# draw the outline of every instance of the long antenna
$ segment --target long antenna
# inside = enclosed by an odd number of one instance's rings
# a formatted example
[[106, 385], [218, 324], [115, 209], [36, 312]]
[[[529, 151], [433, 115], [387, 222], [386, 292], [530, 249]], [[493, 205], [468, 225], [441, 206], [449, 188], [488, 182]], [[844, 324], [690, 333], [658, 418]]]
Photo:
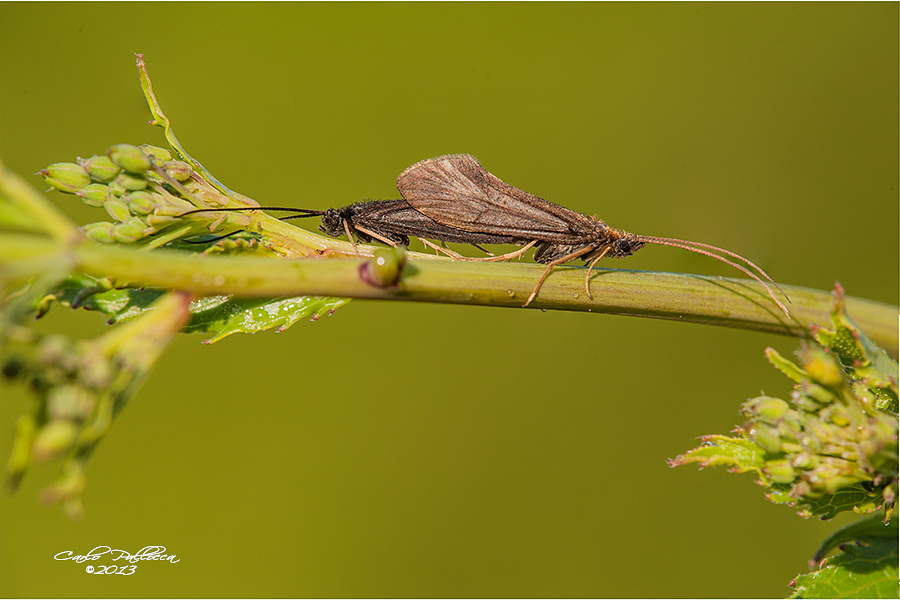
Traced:
[[314, 210], [289, 207], [243, 207], [239, 208], [217, 208], [199, 209], [188, 211], [177, 216], [183, 216], [203, 212], [215, 212], [236, 211], [259, 210], [281, 211], [303, 213], [305, 214], [289, 217], [286, 218], [301, 218], [309, 216], [321, 216], [325, 214], [325, 211], [318, 211]]
[[637, 236], [638, 240], [643, 242], [680, 248], [713, 258], [741, 271], [762, 285], [773, 300], [790, 320], [791, 316], [789, 311], [777, 297], [769, 284], [764, 281], [756, 274], [743, 266], [723, 257], [700, 248], [706, 248], [718, 251], [743, 261], [757, 271], [783, 294], [790, 304], [790, 299], [781, 287], [762, 269], [747, 259], [737, 254], [724, 249], [706, 244], [677, 239], [647, 236]]
[[790, 300], [784, 291], [763, 269], [748, 259], [740, 255], [726, 249], [699, 242], [671, 238], [647, 237], [647, 240], [665, 241], [674, 242], [687, 245], [704, 248], [711, 250], [717, 251], [742, 261], [757, 271], [761, 275], [775, 286], [790, 303]]
[[[304, 213], [281, 218], [279, 220], [284, 221], [293, 219], [320, 216], [324, 215], [326, 211], [317, 211], [313, 210], [288, 207], [245, 207], [240, 208], [221, 208], [199, 209], [188, 211], [179, 215], [182, 216], [204, 212], [238, 211], [255, 210], [266, 210], [295, 212]], [[227, 238], [240, 232], [242, 230], [237, 230], [230, 233], [201, 241], [182, 240], [190, 244], [205, 244], [210, 243]]]

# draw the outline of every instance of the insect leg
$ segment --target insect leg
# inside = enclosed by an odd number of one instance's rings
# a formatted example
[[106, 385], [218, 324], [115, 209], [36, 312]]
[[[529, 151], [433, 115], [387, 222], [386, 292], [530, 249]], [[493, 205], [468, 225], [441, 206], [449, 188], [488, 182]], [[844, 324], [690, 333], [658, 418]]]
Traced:
[[353, 247], [355, 255], [356, 255], [357, 259], [361, 259], [358, 250], [357, 244], [351, 232], [347, 219], [343, 219], [343, 224], [346, 234]]
[[589, 299], [593, 300], [589, 287], [589, 280], [592, 270], [597, 262], [609, 253], [611, 246], [606, 246], [600, 255], [599, 255], [590, 262], [587, 274], [585, 278], [585, 288], [587, 295]]
[[[516, 251], [501, 255], [491, 255], [487, 257], [467, 257], [459, 254], [451, 250], [445, 246], [440, 247], [424, 238], [418, 238], [423, 244], [456, 260], [487, 262], [493, 262], [510, 260], [521, 256], [537, 243], [537, 240], [531, 242]], [[470, 244], [481, 249], [477, 244]]]
[[589, 245], [549, 263], [547, 267], [527, 300], [523, 306], [523, 308], [528, 306], [536, 296], [543, 283], [553, 268], [561, 264], [575, 259], [596, 249], [595, 246]]
[[[388, 245], [396, 248], [398, 244], [372, 231], [357, 225], [354, 225], [355, 229], [364, 233], [371, 237], [380, 241]], [[344, 224], [349, 236], [349, 227], [346, 222]]]
[[471, 260], [445, 247], [440, 247], [425, 239], [420, 237], [417, 237], [424, 245], [433, 249], [439, 254], [442, 253], [451, 258], [458, 260]]
[[488, 250], [477, 244], [470, 244], [473, 246], [477, 248], [486, 254], [490, 257], [496, 256], [494, 254], [488, 251]]
[[481, 258], [467, 259], [470, 260], [483, 261], [487, 262], [508, 261], [523, 255], [533, 246], [538, 243], [538, 240], [534, 240], [521, 248], [515, 251], [506, 254]]

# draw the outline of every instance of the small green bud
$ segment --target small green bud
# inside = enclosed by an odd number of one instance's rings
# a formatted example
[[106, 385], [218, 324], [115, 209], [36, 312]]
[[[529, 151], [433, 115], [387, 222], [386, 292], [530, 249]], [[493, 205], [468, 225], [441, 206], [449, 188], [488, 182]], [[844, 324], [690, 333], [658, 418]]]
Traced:
[[208, 248], [203, 252], [210, 253], [221, 251], [230, 251], [245, 250], [253, 248], [258, 241], [252, 238], [248, 239], [243, 237], [234, 236], [218, 241], [215, 245]]
[[812, 474], [809, 478], [816, 491], [821, 491], [827, 493], [833, 493], [842, 488], [855, 483], [861, 479], [854, 471], [852, 464], [843, 460], [830, 457], [825, 457], [819, 465], [811, 472]]
[[93, 396], [82, 388], [71, 385], [56, 386], [47, 395], [47, 412], [52, 420], [77, 421], [82, 421], [87, 418], [93, 408], [94, 402]]
[[809, 431], [805, 431], [798, 437], [798, 442], [808, 451], [812, 453], [818, 453], [822, 450], [823, 444], [822, 440], [815, 432]]
[[150, 235], [155, 232], [159, 230], [155, 225], [151, 225], [151, 221], [152, 213], [147, 215], [137, 215], [133, 217], [129, 222], [133, 222], [139, 224], [145, 231], [145, 235]]
[[88, 353], [85, 357], [78, 371], [78, 379], [85, 387], [93, 390], [100, 391], [108, 387], [112, 379], [112, 370], [109, 362], [94, 354]]
[[798, 469], [807, 470], [814, 468], [819, 463], [817, 455], [801, 453], [794, 456], [791, 462], [792, 466]]
[[160, 229], [166, 225], [170, 224], [176, 220], [169, 216], [162, 215], [157, 212], [142, 216], [142, 219], [151, 227], [155, 229]]
[[768, 453], [779, 453], [782, 449], [782, 444], [777, 429], [766, 425], [762, 423], [757, 423], [750, 431], [750, 439]]
[[[804, 381], [799, 388], [804, 398], [809, 400], [821, 406], [829, 405], [837, 401], [836, 396], [826, 388], [811, 382]], [[804, 406], [806, 412], [813, 412], [813, 411]]]
[[125, 190], [130, 191], [144, 190], [148, 184], [147, 180], [141, 177], [132, 175], [128, 173], [122, 173], [116, 178], [115, 182]]
[[128, 191], [121, 185], [115, 181], [109, 183], [107, 187], [112, 194], [117, 197], [121, 197]]
[[791, 483], [796, 479], [797, 473], [787, 460], [768, 461], [762, 471], [775, 483], [783, 483], [781, 484]]
[[138, 147], [130, 144], [118, 144], [111, 147], [106, 153], [114, 163], [126, 171], [131, 173], [140, 174], [149, 170], [152, 165], [150, 158]]
[[123, 223], [128, 224], [133, 224], [147, 230], [148, 224], [144, 221], [145, 216], [134, 216]]
[[121, 170], [108, 156], [99, 156], [95, 155], [88, 159], [78, 159], [79, 164], [86, 169], [92, 179], [99, 182], [110, 182], [118, 175]]
[[182, 182], [188, 180], [193, 172], [192, 168], [188, 163], [181, 161], [172, 161], [165, 163], [164, 168], [167, 173], [177, 181]]
[[43, 462], [49, 461], [59, 457], [67, 452], [75, 443], [78, 433], [78, 428], [73, 422], [65, 420], [55, 420], [49, 422], [40, 429], [37, 434], [32, 446], [32, 456], [36, 461]]
[[74, 194], [91, 183], [90, 178], [87, 171], [79, 165], [72, 163], [53, 163], [38, 173], [44, 177], [45, 182], [61, 192]]
[[170, 151], [164, 148], [159, 147], [147, 144], [144, 144], [139, 147], [145, 154], [153, 158], [155, 162], [160, 163], [166, 162], [172, 160], [172, 155]]
[[132, 243], [144, 237], [144, 229], [143, 225], [132, 221], [115, 225], [113, 231], [113, 237], [117, 242], [126, 243]]
[[815, 382], [825, 387], [835, 387], [840, 385], [844, 381], [842, 370], [831, 355], [825, 352], [816, 350], [806, 353], [802, 358], [804, 363], [803, 366], [810, 378]]
[[37, 350], [37, 357], [39, 361], [48, 366], [55, 366], [61, 363], [65, 357], [74, 351], [71, 341], [66, 336], [59, 334], [50, 334], [45, 337], [38, 343]]
[[769, 422], [773, 422], [781, 418], [789, 410], [790, 406], [787, 402], [779, 398], [766, 397], [760, 399], [758, 406], [758, 413], [761, 419]]
[[371, 261], [367, 261], [360, 266], [360, 275], [363, 280], [376, 287], [392, 287], [398, 282], [406, 262], [406, 256], [403, 248], [381, 248], [376, 250]]
[[760, 396], [747, 401], [742, 408], [742, 412], [748, 419], [759, 420], [771, 424], [776, 423], [789, 410], [790, 405], [782, 399], [765, 396]]
[[40, 497], [42, 502], [47, 505], [65, 502], [65, 508], [69, 517], [75, 519], [83, 517], [83, 509], [78, 498], [86, 486], [86, 478], [83, 467], [74, 461], [68, 461], [59, 480], [52, 486], [42, 491]]
[[821, 414], [823, 418], [827, 418], [832, 423], [842, 428], [849, 426], [852, 422], [852, 418], [848, 409], [845, 407], [838, 404], [830, 406], [823, 410]]
[[135, 191], [123, 196], [122, 200], [128, 204], [132, 212], [136, 214], [144, 215], [152, 213], [157, 207], [157, 201], [154, 199], [161, 196], [145, 191]]
[[108, 222], [98, 222], [85, 225], [82, 228], [88, 238], [96, 242], [103, 243], [112, 243], [116, 240], [113, 237], [113, 224]]
[[102, 183], [92, 183], [76, 193], [86, 205], [94, 207], [102, 207], [106, 198], [111, 194], [107, 186]]
[[108, 198], [104, 203], [104, 207], [107, 212], [115, 221], [122, 222], [126, 221], [132, 216], [128, 207], [123, 201], [113, 198]]
[[[896, 420], [891, 421], [890, 417], [880, 416], [876, 419], [870, 420], [860, 431], [858, 447], [860, 455], [862, 456], [877, 469], [881, 470], [881, 465], [886, 461], [890, 461], [892, 454], [896, 457], [896, 450], [887, 451], [888, 448], [896, 448]], [[896, 458], [893, 458], [894, 471], [896, 469]]]
[[778, 423], [779, 436], [784, 440], [797, 441], [803, 429], [802, 424], [796, 411], [790, 410], [785, 413], [783, 417]]

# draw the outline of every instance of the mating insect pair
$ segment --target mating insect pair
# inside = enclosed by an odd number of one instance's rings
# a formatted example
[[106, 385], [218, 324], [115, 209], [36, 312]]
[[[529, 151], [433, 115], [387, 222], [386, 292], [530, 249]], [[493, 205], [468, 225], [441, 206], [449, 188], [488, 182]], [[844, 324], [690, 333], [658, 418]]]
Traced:
[[[781, 310], [790, 318], [789, 312], [772, 290], [773, 285], [788, 299], [783, 290], [758, 266], [744, 257], [724, 249], [702, 243], [670, 238], [638, 235], [609, 227], [602, 221], [555, 204], [506, 183], [484, 169], [472, 155], [456, 154], [424, 160], [404, 170], [396, 181], [403, 200], [366, 201], [324, 211], [277, 207], [260, 207], [264, 209], [297, 212], [286, 219], [322, 216], [321, 230], [334, 238], [345, 234], [353, 242], [355, 236], [362, 241], [378, 240], [390, 245], [408, 244], [408, 236], [418, 237], [429, 246], [463, 260], [505, 260], [519, 256], [535, 245], [534, 261], [548, 265], [524, 305], [529, 305], [554, 267], [579, 258], [589, 263], [584, 283], [587, 294], [591, 297], [589, 282], [593, 267], [604, 257], [620, 258], [631, 255], [646, 244], [673, 246], [715, 258], [741, 271], [761, 284]], [[427, 239], [476, 245], [483, 244], [505, 244], [524, 245], [521, 249], [504, 255], [478, 259], [466, 258], [431, 244]], [[253, 210], [249, 208], [232, 209], [203, 209], [187, 213], [227, 210]]]

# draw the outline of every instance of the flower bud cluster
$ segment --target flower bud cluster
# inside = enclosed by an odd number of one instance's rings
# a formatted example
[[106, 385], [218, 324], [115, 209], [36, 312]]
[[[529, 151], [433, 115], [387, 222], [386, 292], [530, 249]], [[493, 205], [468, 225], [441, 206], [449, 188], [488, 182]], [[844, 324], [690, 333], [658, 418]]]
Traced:
[[764, 395], [745, 402], [741, 412], [749, 420], [735, 430], [741, 437], [703, 436], [706, 444], [670, 461], [672, 467], [694, 462], [703, 466], [730, 465], [735, 472], [755, 472], [770, 501], [798, 506], [801, 516], [832, 517], [842, 511], [871, 512], [880, 508], [884, 510], [885, 521], [889, 521], [898, 493], [898, 365], [864, 336], [845, 314], [842, 288], [835, 286], [834, 331], [814, 327], [816, 343], [798, 352], [799, 365], [787, 359], [770, 348], [765, 352], [769, 361], [796, 383], [788, 400]]
[[96, 419], [102, 398], [116, 375], [108, 358], [99, 353], [88, 341], [74, 341], [64, 335], [47, 335], [36, 345], [33, 358], [27, 366], [19, 363], [15, 369], [6, 364], [3, 372], [10, 378], [25, 378], [38, 398], [33, 435], [30, 447], [31, 458], [39, 462], [51, 461], [66, 455], [79, 444], [79, 437], [86, 424]]
[[800, 353], [801, 365], [795, 365], [770, 348], [768, 354], [772, 363], [794, 369], [803, 374], [788, 401], [766, 396], [754, 398], [744, 404], [742, 412], [749, 420], [740, 429], [743, 435], [765, 451], [765, 465], [760, 469], [764, 481], [789, 486], [788, 494], [791, 498], [812, 501], [837, 492], [855, 484], [882, 486], [885, 501], [892, 501], [897, 491], [897, 420], [895, 415], [875, 409], [865, 397], [857, 394], [851, 382], [833, 355], [821, 349], [808, 349]]
[[83, 509], [79, 497], [85, 486], [84, 463], [86, 452], [105, 432], [112, 415], [110, 385], [119, 376], [113, 363], [89, 341], [74, 341], [63, 335], [54, 334], [44, 337], [35, 345], [28, 359], [20, 357], [7, 359], [2, 371], [5, 378], [22, 380], [28, 384], [37, 400], [34, 409], [19, 418], [12, 452], [7, 467], [7, 484], [15, 489], [31, 461], [42, 463], [66, 458], [59, 480], [42, 492], [41, 499], [48, 504], [61, 503], [72, 518], [80, 517]]
[[78, 517], [82, 509], [79, 496], [84, 486], [84, 465], [98, 441], [107, 433], [118, 410], [126, 403], [163, 351], [189, 322], [192, 296], [182, 293], [168, 293], [162, 295], [140, 316], [94, 339], [74, 340], [62, 334], [39, 335], [22, 330], [5, 348], [0, 370], [3, 377], [20, 382], [29, 388], [34, 398], [32, 409], [18, 419], [12, 451], [7, 466], [7, 486], [15, 490], [31, 462], [45, 462], [63, 459], [63, 469], [59, 479], [41, 494], [46, 503], [62, 503], [69, 516]]
[[103, 243], [133, 243], [155, 234], [173, 223], [177, 215], [196, 207], [181, 196], [182, 192], [190, 188], [194, 173], [190, 165], [182, 161], [174, 160], [170, 152], [162, 148], [146, 145], [139, 147], [128, 144], [118, 144], [110, 147], [106, 154], [85, 159], [79, 158], [76, 163], [55, 163], [40, 171], [47, 184], [62, 192], [77, 195], [86, 205], [105, 209], [112, 220], [93, 223], [84, 226], [83, 230], [90, 239]]

